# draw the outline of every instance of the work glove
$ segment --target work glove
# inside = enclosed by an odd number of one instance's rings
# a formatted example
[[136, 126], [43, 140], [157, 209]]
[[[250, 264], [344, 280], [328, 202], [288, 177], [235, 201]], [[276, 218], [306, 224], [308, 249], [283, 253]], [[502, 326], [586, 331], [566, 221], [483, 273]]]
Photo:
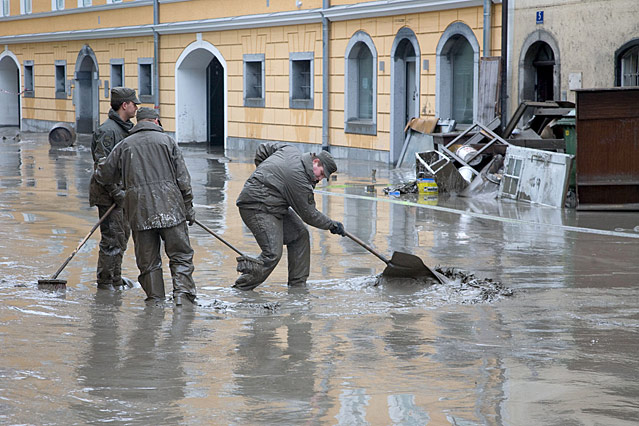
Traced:
[[242, 274], [236, 281], [233, 287], [244, 291], [248, 291], [252, 290], [264, 282], [264, 273], [263, 262], [254, 258], [246, 256], [240, 256], [236, 258], [237, 262], [237, 271]]
[[329, 230], [332, 234], [336, 234], [338, 235], [345, 236], [345, 232], [344, 227], [342, 223], [337, 221], [332, 221], [331, 226], [330, 224]]
[[122, 208], [124, 203], [125, 195], [125, 191], [121, 189], [115, 189], [111, 194], [112, 200], [113, 198], [114, 203], [116, 203], [118, 207]]
[[195, 220], [195, 212], [192, 206], [186, 209], [186, 219], [188, 223], [189, 226], [192, 226], [194, 224]]

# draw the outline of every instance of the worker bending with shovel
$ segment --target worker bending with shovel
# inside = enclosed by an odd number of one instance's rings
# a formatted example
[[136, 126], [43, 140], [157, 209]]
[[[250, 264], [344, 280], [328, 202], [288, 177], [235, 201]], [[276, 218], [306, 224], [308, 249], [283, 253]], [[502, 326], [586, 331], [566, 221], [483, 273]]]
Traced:
[[330, 152], [322, 151], [316, 155], [311, 153], [302, 153], [292, 145], [271, 142], [261, 144], [256, 151], [255, 159], [256, 169], [246, 182], [236, 202], [243, 221], [253, 234], [262, 252], [256, 260], [239, 257], [237, 270], [242, 273], [233, 286], [241, 290], [252, 290], [264, 282], [274, 269], [282, 257], [283, 245], [287, 245], [288, 261], [288, 286], [304, 285], [309, 275], [310, 267], [310, 241], [309, 232], [304, 223], [343, 236], [345, 231], [342, 223], [331, 219], [316, 209], [313, 191], [319, 181], [328, 177], [338, 169]]
[[193, 270], [193, 250], [190, 244], [187, 224], [192, 225], [195, 220], [191, 179], [181, 152], [175, 141], [163, 131], [157, 111], [151, 108], [141, 107], [137, 113], [137, 124], [130, 130], [130, 136], [119, 143], [104, 161], [99, 164], [94, 176], [99, 184], [106, 185], [118, 182], [122, 179], [123, 187], [124, 210], [132, 230], [137, 265], [140, 273], [138, 280], [147, 296], [147, 301], [165, 301], [165, 292], [160, 248], [163, 240], [169, 263], [173, 284], [173, 297], [176, 305], [195, 303], [196, 289], [192, 276]]

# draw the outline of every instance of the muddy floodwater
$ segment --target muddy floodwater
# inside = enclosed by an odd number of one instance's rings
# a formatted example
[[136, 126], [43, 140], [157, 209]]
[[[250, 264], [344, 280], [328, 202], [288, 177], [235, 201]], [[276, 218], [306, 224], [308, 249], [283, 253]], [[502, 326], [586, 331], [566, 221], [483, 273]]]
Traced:
[[[190, 227], [199, 307], [145, 306], [143, 289], [135, 287], [119, 293], [95, 290], [98, 230], [58, 277], [67, 280], [66, 292], [37, 289], [37, 280], [51, 276], [97, 221], [97, 210], [87, 203], [92, 164], [86, 136], [69, 148], [51, 150], [45, 134], [25, 134], [0, 140], [0, 425], [136, 424], [147, 425], [638, 425], [639, 421], [639, 216], [636, 212], [578, 212], [503, 201], [468, 199], [426, 200], [387, 197], [381, 189], [399, 176], [382, 164], [338, 160], [338, 179], [317, 186], [317, 207], [388, 257], [396, 250], [415, 254], [431, 267], [454, 267], [500, 283], [510, 291], [485, 297], [481, 288], [455, 281], [445, 285], [377, 282], [385, 263], [351, 241], [316, 229], [311, 230], [312, 269], [305, 288], [287, 288], [285, 257], [266, 283], [251, 292], [234, 291], [236, 254], [201, 229]], [[250, 153], [214, 151], [202, 146], [184, 146], [183, 151], [192, 176], [197, 218], [244, 252], [258, 254], [253, 237], [241, 221], [234, 202], [253, 167]], [[124, 276], [138, 279], [131, 239], [123, 265]], [[165, 255], [164, 274], [168, 291], [171, 281]]]

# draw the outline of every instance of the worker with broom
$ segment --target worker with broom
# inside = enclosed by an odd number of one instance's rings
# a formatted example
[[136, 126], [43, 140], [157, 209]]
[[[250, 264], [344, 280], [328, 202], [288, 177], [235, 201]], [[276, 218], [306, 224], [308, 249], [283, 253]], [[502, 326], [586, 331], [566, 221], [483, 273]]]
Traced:
[[107, 185], [123, 180], [122, 194], [124, 209], [132, 230], [137, 265], [140, 273], [138, 280], [147, 296], [147, 301], [164, 302], [165, 293], [160, 248], [163, 240], [173, 283], [173, 299], [177, 307], [183, 304], [195, 304], [196, 288], [192, 277], [193, 269], [193, 250], [190, 244], [187, 224], [192, 225], [195, 220], [191, 179], [181, 152], [175, 141], [162, 130], [157, 110], [141, 107], [137, 113], [137, 123], [128, 137], [118, 144], [104, 161], [99, 165], [95, 174], [98, 184]]
[[253, 234], [262, 251], [257, 259], [239, 256], [237, 270], [243, 274], [236, 280], [234, 287], [243, 290], [252, 290], [261, 284], [271, 273], [279, 262], [283, 252], [283, 245], [287, 245], [288, 263], [288, 286], [297, 286], [305, 284], [310, 272], [310, 243], [309, 232], [304, 223], [344, 236], [344, 228], [342, 223], [331, 219], [316, 209], [313, 191], [319, 181], [328, 177], [337, 170], [336, 162], [328, 151], [323, 150], [317, 154], [300, 152], [296, 147], [282, 143], [268, 142], [260, 145], [257, 150], [254, 161], [257, 167], [245, 184], [236, 202], [243, 221]]
[[[114, 182], [106, 187], [98, 184], [93, 174], [90, 182], [89, 195], [89, 202], [91, 206], [97, 206], [99, 217], [104, 216], [114, 202], [118, 206], [101, 222], [100, 227], [101, 235], [97, 266], [97, 288], [111, 290], [123, 288], [124, 284], [121, 274], [122, 259], [130, 236], [130, 227], [124, 216], [121, 199], [117, 197], [121, 189], [120, 181]], [[107, 120], [94, 132], [91, 147], [95, 171], [100, 160], [106, 158], [116, 145], [127, 136], [134, 125], [130, 120], [136, 115], [137, 107], [140, 102], [136, 95], [135, 90], [127, 87], [114, 87], [111, 91], [110, 109]]]

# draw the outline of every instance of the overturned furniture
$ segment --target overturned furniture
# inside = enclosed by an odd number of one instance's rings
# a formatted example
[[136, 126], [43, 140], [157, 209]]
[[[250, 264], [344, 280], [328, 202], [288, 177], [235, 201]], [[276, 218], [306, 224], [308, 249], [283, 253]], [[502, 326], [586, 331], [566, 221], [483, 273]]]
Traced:
[[432, 118], [418, 117], [410, 120], [404, 130], [406, 134], [405, 140], [396, 165], [397, 168], [411, 166], [414, 157], [417, 152], [435, 150], [433, 138], [431, 134], [435, 129], [438, 124], [438, 118]]
[[555, 207], [563, 208], [565, 203], [573, 157], [572, 155], [514, 146], [508, 146], [504, 160], [505, 170], [500, 184], [499, 193], [500, 198], [508, 198]]
[[475, 123], [448, 143], [439, 145], [439, 151], [432, 150], [416, 153], [416, 175], [418, 179], [425, 177], [433, 177], [440, 192], [467, 196], [471, 194], [465, 189], [479, 176], [485, 176], [487, 171], [495, 164], [495, 158], [484, 154], [494, 154], [496, 146], [502, 147], [499, 152], [504, 153], [509, 144], [493, 131], [499, 126], [499, 119], [494, 119], [490, 124], [484, 125]]
[[469, 182], [465, 179], [454, 165], [450, 158], [439, 151], [432, 150], [423, 152], [416, 153], [416, 178], [419, 179], [430, 177], [434, 178], [437, 185], [438, 191], [446, 193], [460, 193], [468, 186]]

